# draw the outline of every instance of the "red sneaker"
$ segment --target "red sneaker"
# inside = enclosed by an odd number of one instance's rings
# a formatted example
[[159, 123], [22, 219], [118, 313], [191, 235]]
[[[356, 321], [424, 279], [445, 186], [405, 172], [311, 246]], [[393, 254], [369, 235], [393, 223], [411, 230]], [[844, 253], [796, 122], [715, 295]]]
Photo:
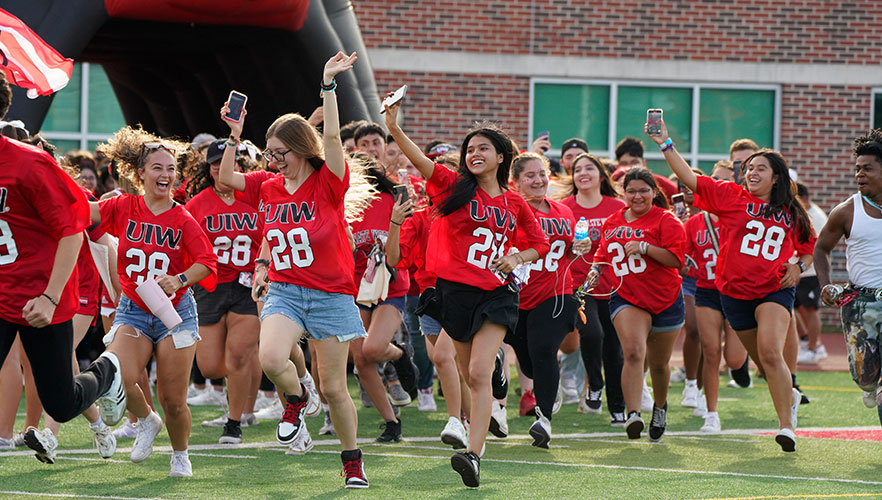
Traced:
[[536, 416], [535, 409], [537, 405], [535, 397], [532, 391], [524, 391], [524, 392], [520, 400], [519, 408], [519, 412], [520, 416]]

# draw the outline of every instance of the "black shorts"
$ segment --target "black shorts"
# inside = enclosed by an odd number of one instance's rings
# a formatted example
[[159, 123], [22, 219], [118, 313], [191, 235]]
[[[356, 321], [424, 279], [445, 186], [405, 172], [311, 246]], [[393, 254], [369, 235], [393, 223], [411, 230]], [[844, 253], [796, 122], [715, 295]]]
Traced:
[[786, 308], [791, 315], [794, 299], [794, 287], [789, 287], [769, 294], [761, 298], [748, 300], [735, 298], [727, 296], [721, 293], [720, 297], [725, 316], [735, 331], [748, 330], [758, 327], [755, 316], [755, 310], [761, 304], [767, 302], [775, 302]]
[[242, 285], [236, 281], [225, 283], [219, 283], [214, 292], [209, 292], [197, 284], [193, 286], [194, 296], [197, 303], [198, 321], [199, 326], [207, 326], [217, 324], [228, 311], [241, 315], [258, 315], [256, 302], [251, 298], [251, 288]]
[[802, 277], [796, 287], [794, 306], [797, 307], [818, 308], [820, 304], [820, 299], [821, 291], [817, 276]]
[[512, 335], [526, 338], [528, 330], [540, 331], [544, 335], [563, 341], [564, 337], [576, 328], [576, 318], [580, 303], [572, 294], [549, 298], [530, 310], [519, 309], [519, 318], [516, 330], [506, 335], [505, 343], [513, 344]]
[[518, 312], [519, 296], [504, 285], [489, 291], [468, 285], [438, 278], [436, 284], [436, 295], [438, 299], [440, 308], [440, 322], [447, 333], [452, 339], [461, 342], [468, 342], [481, 327], [485, 320], [504, 326], [507, 330], [507, 334], [514, 334], [518, 320]]
[[715, 288], [709, 288], [697, 287], [695, 294], [695, 307], [709, 307], [723, 313], [723, 309], [719, 291]]
[[435, 287], [429, 287], [422, 292], [419, 297], [419, 300], [414, 312], [419, 316], [427, 316], [439, 322], [441, 317], [441, 311]]

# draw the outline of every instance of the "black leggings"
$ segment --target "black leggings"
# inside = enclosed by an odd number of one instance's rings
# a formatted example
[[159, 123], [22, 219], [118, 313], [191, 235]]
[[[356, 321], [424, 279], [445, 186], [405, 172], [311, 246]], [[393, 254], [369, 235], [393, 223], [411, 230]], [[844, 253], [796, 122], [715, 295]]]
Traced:
[[101, 395], [107, 392], [112, 382], [115, 368], [109, 358], [101, 357], [80, 374], [74, 377], [72, 368], [73, 336], [72, 320], [40, 328], [16, 324], [0, 318], [0, 366], [4, 362], [18, 332], [23, 346], [31, 365], [37, 390], [44, 409], [54, 419], [59, 422], [67, 422], [83, 412]]
[[623, 353], [621, 345], [609, 313], [609, 301], [596, 299], [589, 296], [585, 298], [585, 316], [588, 322], [576, 321], [580, 337], [580, 350], [588, 377], [590, 391], [601, 391], [604, 387], [604, 378], [601, 374], [601, 364], [605, 375], [607, 402], [608, 410], [612, 413], [625, 412], [625, 405], [621, 385], [621, 375], [623, 364]]
[[[550, 419], [559, 384], [559, 364], [557, 356], [559, 346], [567, 334], [573, 330], [577, 308], [577, 302], [572, 295], [551, 297], [531, 310], [519, 310], [519, 316], [515, 333], [507, 335], [505, 341], [513, 347], [523, 373], [534, 380], [534, 393], [537, 403], [543, 415]], [[554, 309], [557, 301], [557, 310]]]

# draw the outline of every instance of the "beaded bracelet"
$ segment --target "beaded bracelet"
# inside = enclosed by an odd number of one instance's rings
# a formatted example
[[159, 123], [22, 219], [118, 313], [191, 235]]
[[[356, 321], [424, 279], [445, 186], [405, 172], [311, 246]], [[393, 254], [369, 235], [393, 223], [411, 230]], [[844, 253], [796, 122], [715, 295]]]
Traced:
[[673, 142], [671, 138], [669, 137], [663, 144], [659, 145], [659, 149], [664, 152], [672, 147], [673, 147]]

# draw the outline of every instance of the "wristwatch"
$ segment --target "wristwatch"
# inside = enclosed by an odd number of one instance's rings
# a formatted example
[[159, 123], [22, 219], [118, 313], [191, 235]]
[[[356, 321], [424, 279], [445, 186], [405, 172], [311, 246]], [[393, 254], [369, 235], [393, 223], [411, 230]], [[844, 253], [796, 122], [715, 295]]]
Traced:
[[807, 267], [807, 266], [804, 261], [799, 260], [797, 263], [798, 267], [800, 268], [800, 272], [803, 273], [806, 271]]
[[188, 281], [186, 275], [183, 273], [181, 273], [177, 275], [178, 278], [181, 282], [182, 286], [185, 286], [187, 282]]

